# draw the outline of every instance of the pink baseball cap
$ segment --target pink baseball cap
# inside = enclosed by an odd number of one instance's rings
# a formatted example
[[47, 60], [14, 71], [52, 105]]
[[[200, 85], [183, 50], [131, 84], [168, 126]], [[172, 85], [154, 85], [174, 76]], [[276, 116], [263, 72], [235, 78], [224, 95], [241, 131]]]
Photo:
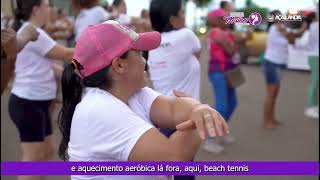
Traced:
[[83, 31], [77, 39], [76, 42], [75, 50], [73, 59], [78, 62], [82, 66], [79, 70], [81, 77], [86, 77], [100, 70], [105, 67], [109, 66], [115, 58], [119, 57], [129, 50], [149, 51], [156, 48], [160, 45], [161, 39], [160, 33], [155, 31], [151, 32], [141, 33], [137, 33], [131, 29], [122, 25], [116, 21], [109, 20], [100, 24], [89, 26]]
[[213, 21], [218, 17], [220, 17], [227, 16], [227, 15], [226, 11], [220, 8], [213, 10], [208, 14], [208, 19], [211, 23]]

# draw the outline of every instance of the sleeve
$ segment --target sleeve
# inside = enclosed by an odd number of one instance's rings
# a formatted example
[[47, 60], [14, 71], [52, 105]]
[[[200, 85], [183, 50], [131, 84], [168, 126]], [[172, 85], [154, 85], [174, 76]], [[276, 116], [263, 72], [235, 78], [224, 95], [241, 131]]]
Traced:
[[35, 45], [34, 46], [36, 51], [43, 56], [44, 56], [57, 44], [47, 33], [42, 30], [38, 30], [39, 34], [38, 40], [31, 44]]
[[186, 44], [191, 52], [194, 53], [198, 53], [196, 52], [200, 51], [201, 47], [201, 44], [199, 39], [195, 34], [195, 33], [190, 30], [186, 28], [185, 30], [186, 34], [188, 40]]
[[112, 159], [120, 161], [128, 161], [129, 156], [133, 148], [142, 135], [149, 130], [154, 127], [150, 124], [144, 121], [127, 107], [128, 106], [123, 105], [119, 106], [118, 104], [109, 102], [109, 103], [103, 102], [95, 105], [90, 114], [89, 119], [95, 119], [87, 125], [90, 131], [90, 139], [92, 139], [92, 147], [90, 148], [94, 155], [100, 159]]
[[150, 118], [150, 111], [152, 104], [157, 97], [161, 95], [161, 94], [155, 91], [148, 87], [145, 87], [139, 92], [137, 96], [138, 96], [138, 100], [139, 102], [142, 106], [145, 112], [145, 113], [148, 117], [149, 120]]
[[142, 135], [152, 128], [154, 128], [155, 127], [146, 122], [139, 117], [135, 115], [134, 115], [127, 119], [128, 121], [126, 122], [130, 124], [129, 125], [126, 129], [127, 129], [122, 137], [120, 135], [119, 139], [122, 138], [123, 144], [124, 145], [121, 151], [120, 152], [120, 160], [128, 161], [129, 156], [132, 150], [136, 144], [139, 139], [140, 139]]

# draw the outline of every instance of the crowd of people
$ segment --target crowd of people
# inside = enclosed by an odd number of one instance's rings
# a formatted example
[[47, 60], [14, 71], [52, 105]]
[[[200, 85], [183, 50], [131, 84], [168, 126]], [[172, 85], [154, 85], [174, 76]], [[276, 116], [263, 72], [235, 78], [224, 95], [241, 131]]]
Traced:
[[[185, 8], [182, 0], [151, 0], [149, 10], [143, 9], [140, 17], [131, 17], [127, 15], [127, 6], [125, 0], [114, 0], [112, 5], [101, 6], [98, 0], [72, 0], [72, 6], [75, 17], [74, 21], [70, 20], [62, 8], [50, 7], [49, 0], [17, 0], [13, 10], [14, 17], [1, 15], [7, 20], [1, 24], [1, 95], [7, 87], [8, 83], [12, 79], [11, 93], [8, 104], [10, 117], [18, 130], [22, 149], [22, 161], [47, 161], [51, 159], [55, 150], [52, 125], [52, 108], [57, 103], [61, 104], [58, 123], [62, 136], [62, 140], [59, 147], [59, 155], [63, 160], [76, 161], [192, 161], [201, 144], [204, 150], [217, 153], [223, 151], [223, 145], [232, 143], [236, 140], [230, 133], [228, 125], [238, 105], [236, 89], [245, 82], [239, 61], [239, 47], [253, 37], [250, 31], [243, 37], [233, 31], [234, 26], [226, 24], [223, 18], [235, 9], [231, 2], [222, 1], [220, 7], [209, 12], [207, 19], [210, 27], [207, 38], [209, 57], [208, 77], [212, 85], [215, 104], [210, 106], [200, 102], [200, 62], [201, 42], [194, 32], [185, 26]], [[275, 116], [276, 104], [282, 78], [281, 71], [286, 65], [288, 57], [288, 47], [309, 28], [309, 43], [306, 48], [310, 52], [309, 63], [311, 67], [311, 80], [308, 96], [308, 106], [305, 112], [307, 116], [318, 118], [317, 94], [319, 83], [318, 73], [319, 55], [319, 32], [317, 15], [312, 22], [303, 24], [300, 29], [290, 30], [281, 20], [269, 23], [267, 45], [261, 69], [266, 81], [266, 96], [264, 101], [263, 128], [274, 129], [280, 123]], [[173, 177], [103, 177], [107, 179], [169, 179]], [[43, 177], [19, 176], [19, 180], [43, 179]], [[98, 179], [94, 176], [72, 176], [72, 179]], [[175, 176], [174, 179], [196, 179], [192, 176]], [[281, 13], [276, 10], [270, 13], [276, 15]], [[58, 96], [60, 90], [63, 97]]]

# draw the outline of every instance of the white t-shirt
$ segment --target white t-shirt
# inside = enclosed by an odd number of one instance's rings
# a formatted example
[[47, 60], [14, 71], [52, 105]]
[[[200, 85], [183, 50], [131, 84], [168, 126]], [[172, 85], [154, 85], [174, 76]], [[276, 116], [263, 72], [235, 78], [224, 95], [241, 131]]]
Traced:
[[287, 64], [288, 56], [288, 49], [289, 43], [285, 36], [283, 35], [282, 35], [280, 31], [279, 32], [276, 25], [272, 25], [269, 30], [268, 34], [266, 51], [265, 54], [265, 58], [270, 61], [276, 64], [280, 64], [282, 65]]
[[309, 33], [308, 50], [310, 56], [319, 56], [319, 21], [315, 21], [317, 22], [312, 22], [310, 26]]
[[129, 16], [125, 14], [119, 14], [119, 15], [115, 20], [121, 24], [127, 26], [129, 26], [131, 21]]
[[[145, 87], [132, 96], [129, 100], [129, 106], [108, 92], [97, 88], [86, 88], [81, 101], [76, 107], [73, 117], [71, 128], [70, 139], [68, 146], [68, 153], [70, 157], [70, 161], [128, 161], [129, 154], [139, 138], [147, 131], [154, 127], [154, 126], [150, 119], [150, 109], [153, 102], [160, 94], [147, 87]], [[72, 176], [72, 180], [96, 179], [103, 180], [139, 180], [141, 179], [152, 180], [156, 177], [148, 176]]]
[[96, 6], [89, 9], [84, 9], [80, 12], [75, 21], [75, 29], [76, 40], [78, 37], [84, 29], [90, 25], [95, 25], [105, 21], [109, 19], [109, 13], [104, 9], [100, 6]]
[[1, 13], [1, 30], [5, 28], [5, 24], [6, 22], [4, 18], [3, 19], [4, 16], [2, 10]]
[[[55, 98], [56, 94], [57, 86], [53, 71], [52, 66], [53, 61], [45, 56], [57, 43], [43, 30], [38, 27], [36, 29], [39, 33], [38, 39], [33, 42], [29, 42], [17, 56], [15, 67], [15, 76], [13, 86], [12, 93], [21, 98], [32, 100], [51, 100]], [[29, 23], [25, 22], [22, 26], [17, 32], [19, 35], [22, 31]]]
[[184, 29], [169, 31], [171, 32], [165, 32], [161, 34], [161, 45], [157, 48], [149, 52], [148, 64], [150, 71], [150, 77], [154, 85], [154, 89], [162, 94], [167, 95], [173, 95], [173, 89], [179, 90], [184, 92], [190, 95], [194, 98], [199, 99], [200, 93], [200, 66], [199, 62], [194, 54], [200, 51], [201, 47], [199, 39], [196, 36], [192, 31], [186, 28], [182, 28]]

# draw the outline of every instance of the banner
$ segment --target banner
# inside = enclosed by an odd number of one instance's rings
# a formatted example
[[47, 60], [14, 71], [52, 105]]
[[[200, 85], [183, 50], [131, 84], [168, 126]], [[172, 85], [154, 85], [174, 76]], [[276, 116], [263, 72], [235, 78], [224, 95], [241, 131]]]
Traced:
[[223, 175], [232, 176], [263, 175], [319, 175], [319, 162], [243, 162], [239, 161], [225, 162], [206, 162], [203, 161], [199, 162], [1, 162], [1, 175], [214, 175], [225, 176]]

